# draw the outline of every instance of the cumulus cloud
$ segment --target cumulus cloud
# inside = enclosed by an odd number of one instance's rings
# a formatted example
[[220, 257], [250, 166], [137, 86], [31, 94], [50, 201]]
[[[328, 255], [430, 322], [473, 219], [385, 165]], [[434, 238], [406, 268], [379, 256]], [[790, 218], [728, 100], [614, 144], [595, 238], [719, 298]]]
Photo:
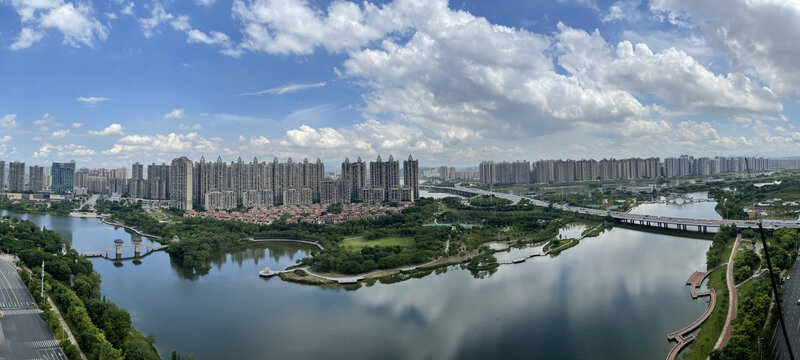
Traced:
[[198, 154], [196, 153], [218, 151], [219, 147], [218, 143], [220, 139], [206, 139], [194, 132], [186, 134], [171, 133], [166, 135], [161, 134], [151, 135], [127, 135], [122, 137], [109, 149], [101, 151], [103, 154], [116, 156], [120, 158], [130, 158], [142, 153], [154, 153], [173, 156]]
[[326, 82], [322, 82], [305, 84], [294, 84], [294, 83], [281, 86], [258, 91], [254, 92], [250, 92], [239, 94], [245, 96], [260, 95], [267, 94], [278, 95], [322, 87], [326, 86]]
[[81, 128], [84, 124], [80, 122], [79, 122], [72, 123], [71, 127], [78, 129], [76, 128]]
[[7, 114], [1, 117], [0, 118], [0, 127], [6, 129], [10, 129], [14, 128], [18, 125], [17, 124], [15, 120], [18, 116], [15, 114]]
[[184, 108], [175, 108], [165, 115], [164, 114], [164, 119], [181, 119], [185, 118]]
[[717, 75], [710, 71], [685, 52], [671, 48], [655, 54], [646, 44], [639, 43], [635, 45], [628, 41], [623, 41], [618, 44], [614, 53], [597, 31], [589, 34], [582, 30], [574, 29], [559, 23], [559, 28], [557, 48], [561, 51], [558, 57], [559, 64], [582, 81], [604, 88], [618, 88], [639, 96], [655, 95], [669, 103], [679, 110], [690, 110], [714, 112], [744, 111], [761, 112], [782, 112], [782, 106], [774, 92], [770, 88], [759, 86], [747, 77], [739, 73]]
[[47, 1], [11, 1], [12, 5], [20, 17], [23, 27], [17, 39], [9, 48], [13, 50], [28, 48], [43, 38], [45, 30], [54, 29], [60, 32], [63, 38], [63, 43], [75, 47], [85, 46], [93, 47], [96, 41], [107, 39], [108, 29], [95, 17], [94, 10], [90, 4], [60, 0], [49, 0]]
[[49, 143], [43, 143], [39, 150], [33, 154], [33, 158], [51, 158], [51, 153], [55, 153], [55, 158], [65, 160], [69, 158], [77, 157], [85, 161], [90, 160], [92, 155], [96, 153], [95, 151], [82, 145], [71, 144], [67, 145], [53, 145]]
[[800, 31], [800, 3], [793, 1], [769, 0], [713, 0], [703, 1], [681, 0], [654, 0], [649, 2], [651, 11], [665, 21], [676, 25], [699, 30], [714, 48], [723, 52], [729, 62], [735, 69], [756, 74], [782, 95], [796, 100], [800, 99], [800, 68], [795, 65], [800, 54], [800, 39], [797, 35]]
[[6, 136], [0, 137], [0, 143], [5, 143], [9, 142], [13, 140], [13, 137], [9, 135], [4, 135]]
[[123, 128], [121, 124], [117, 124], [115, 123], [110, 125], [102, 130], [97, 131], [91, 130], [89, 132], [90, 135], [104, 136], [113, 135], [124, 135]]

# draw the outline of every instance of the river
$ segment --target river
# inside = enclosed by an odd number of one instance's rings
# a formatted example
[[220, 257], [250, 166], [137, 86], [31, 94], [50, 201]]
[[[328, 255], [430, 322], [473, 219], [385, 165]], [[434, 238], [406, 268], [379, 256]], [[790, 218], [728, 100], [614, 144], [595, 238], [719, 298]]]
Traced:
[[[520, 264], [500, 266], [494, 274], [483, 274], [480, 279], [456, 266], [422, 277], [391, 284], [375, 283], [349, 291], [337, 285], [318, 287], [259, 278], [257, 272], [264, 267], [282, 269], [306, 255], [312, 248], [296, 244], [270, 243], [219, 253], [207, 275], [195, 276], [171, 261], [165, 252], [156, 252], [139, 261], [113, 261], [96, 258], [92, 260], [103, 280], [101, 293], [130, 311], [136, 329], [156, 335], [158, 352], [167, 359], [172, 350], [195, 354], [199, 359], [288, 358], [479, 359], [492, 358], [593, 359], [626, 359], [663, 358], [672, 346], [665, 335], [694, 321], [706, 309], [706, 300], [691, 300], [685, 281], [695, 270], [704, 270], [708, 241], [616, 228], [595, 238], [589, 238], [555, 258], [537, 257]], [[116, 237], [130, 242], [132, 234], [92, 219], [16, 214], [62, 234], [79, 251], [97, 250], [111, 245]], [[708, 213], [708, 203], [682, 205], [655, 205], [676, 213]]]

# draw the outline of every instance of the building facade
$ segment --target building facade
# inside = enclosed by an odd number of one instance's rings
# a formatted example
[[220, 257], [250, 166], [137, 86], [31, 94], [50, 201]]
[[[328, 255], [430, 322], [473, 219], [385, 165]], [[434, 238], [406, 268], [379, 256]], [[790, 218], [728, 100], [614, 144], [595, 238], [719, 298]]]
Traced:
[[52, 183], [52, 192], [58, 194], [72, 194], [74, 189], [74, 185], [75, 161], [67, 163], [60, 163], [56, 162], [52, 163], [51, 171]]
[[181, 157], [173, 160], [170, 167], [170, 206], [176, 208], [183, 210], [191, 210], [193, 207], [193, 162], [186, 157]]

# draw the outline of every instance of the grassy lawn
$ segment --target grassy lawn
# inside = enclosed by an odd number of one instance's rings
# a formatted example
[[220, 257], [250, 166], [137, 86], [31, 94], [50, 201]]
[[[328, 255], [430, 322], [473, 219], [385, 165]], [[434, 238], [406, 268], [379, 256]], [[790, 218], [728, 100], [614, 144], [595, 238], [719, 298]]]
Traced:
[[405, 247], [410, 247], [414, 245], [413, 237], [387, 237], [371, 240], [366, 240], [359, 236], [345, 239], [343, 241], [343, 246], [350, 250], [354, 250], [358, 251], [367, 246], [390, 246], [397, 245]]
[[[729, 296], [725, 278], [726, 266], [722, 266], [713, 272], [708, 278], [708, 287], [717, 291], [717, 303], [715, 308], [709, 317], [701, 326], [697, 334], [697, 338], [691, 343], [689, 348], [681, 358], [687, 360], [697, 359], [698, 360], [703, 360], [708, 357], [708, 353], [712, 350], [722, 331], [727, 316]], [[723, 252], [723, 259], [727, 261], [731, 253], [734, 241], [730, 241]], [[705, 301], [710, 301], [709, 297], [704, 297]]]

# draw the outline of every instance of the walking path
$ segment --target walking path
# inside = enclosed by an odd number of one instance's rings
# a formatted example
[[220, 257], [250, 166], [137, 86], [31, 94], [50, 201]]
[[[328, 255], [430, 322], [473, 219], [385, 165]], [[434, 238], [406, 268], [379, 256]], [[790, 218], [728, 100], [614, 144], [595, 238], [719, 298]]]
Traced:
[[734, 261], [741, 239], [741, 234], [738, 234], [734, 244], [728, 261], [728, 265], [726, 271], [726, 280], [729, 293], [728, 313], [723, 330], [715, 345], [714, 349], [720, 349], [726, 345], [730, 337], [732, 328], [732, 320], [736, 317], [737, 303], [737, 293], [734, 276]]
[[78, 350], [82, 360], [87, 360], [87, 359], [77, 342], [72, 332], [63, 317], [59, 310], [51, 298], [48, 296], [47, 300], [51, 308], [55, 313], [58, 317], [61, 325], [67, 335], [69, 340]]
[[139, 235], [145, 237], [157, 239], [160, 239], [160, 236], [149, 234], [147, 234], [133, 227], [120, 223], [110, 222], [112, 221], [107, 220], [107, 217], [101, 217], [101, 222], [105, 223], [105, 224], [124, 228], [130, 230]]
[[683, 348], [695, 339], [694, 335], [684, 336], [692, 332], [704, 322], [710, 316], [714, 309], [716, 304], [716, 294], [713, 289], [702, 292], [696, 292], [696, 288], [700, 286], [706, 277], [710, 275], [713, 271], [726, 264], [722, 264], [706, 272], [696, 272], [691, 275], [687, 281], [686, 284], [691, 286], [690, 291], [692, 298], [696, 299], [701, 296], [711, 296], [711, 301], [710, 305], [706, 311], [701, 317], [691, 324], [679, 330], [668, 335], [668, 340], [677, 342], [676, 346], [672, 348], [667, 357], [667, 360], [674, 360]]
[[306, 244], [314, 246], [320, 249], [320, 250], [324, 250], [323, 246], [317, 242], [305, 240], [285, 239], [269, 238], [259, 239], [249, 238], [247, 239], [253, 242], [292, 242]]

